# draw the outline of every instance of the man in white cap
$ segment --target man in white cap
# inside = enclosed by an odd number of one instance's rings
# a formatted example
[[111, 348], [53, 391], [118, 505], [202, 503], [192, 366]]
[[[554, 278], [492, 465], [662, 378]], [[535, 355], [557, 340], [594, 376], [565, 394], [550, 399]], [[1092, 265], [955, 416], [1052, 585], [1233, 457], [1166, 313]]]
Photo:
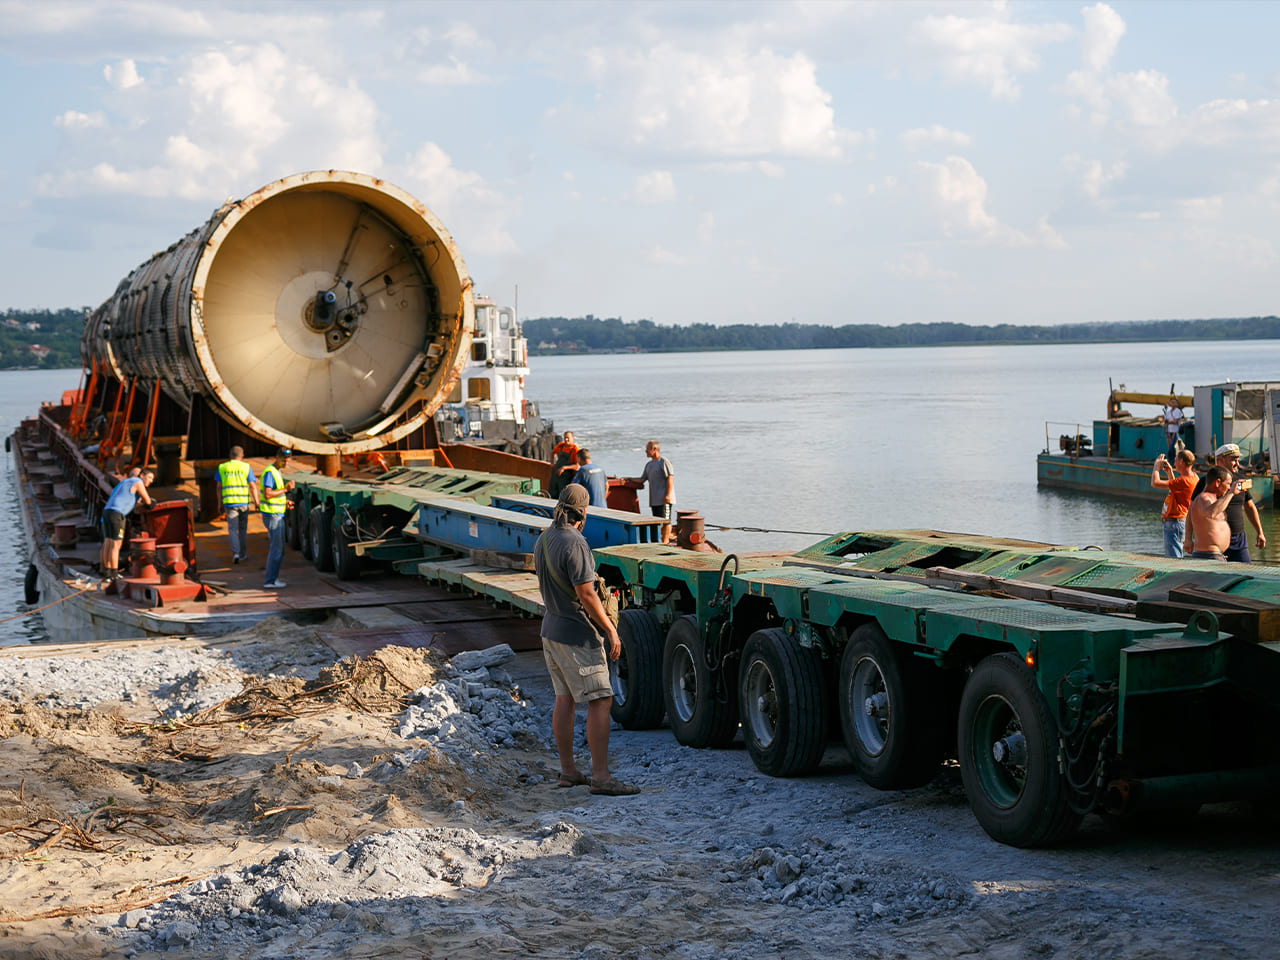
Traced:
[[[555, 696], [552, 718], [552, 730], [560, 761], [559, 787], [572, 787], [588, 783], [592, 794], [623, 796], [640, 793], [640, 787], [617, 780], [609, 771], [608, 748], [613, 691], [607, 661], [619, 659], [622, 650], [620, 638], [595, 591], [595, 564], [590, 548], [582, 534], [590, 496], [583, 486], [571, 482], [560, 491], [551, 526], [544, 531], [533, 548], [534, 561], [545, 612], [541, 630], [542, 645]], [[586, 735], [591, 757], [591, 778], [579, 771], [572, 751], [576, 703], [587, 703]]]
[[[1239, 489], [1226, 508], [1225, 515], [1230, 531], [1230, 541], [1224, 553], [1228, 561], [1250, 563], [1251, 559], [1245, 529], [1246, 516], [1256, 532], [1256, 544], [1259, 550], [1265, 549], [1266, 539], [1256, 505], [1253, 501], [1249, 489], [1251, 481], [1244, 478]], [[1220, 445], [1215, 452], [1215, 464], [1225, 469], [1230, 475], [1232, 483], [1228, 489], [1235, 490], [1235, 483], [1240, 480], [1241, 449], [1235, 442]], [[1196, 550], [1194, 526], [1188, 522], [1184, 552], [1189, 556]], [[1206, 481], [1202, 477], [1193, 493], [1193, 504], [1204, 490]]]

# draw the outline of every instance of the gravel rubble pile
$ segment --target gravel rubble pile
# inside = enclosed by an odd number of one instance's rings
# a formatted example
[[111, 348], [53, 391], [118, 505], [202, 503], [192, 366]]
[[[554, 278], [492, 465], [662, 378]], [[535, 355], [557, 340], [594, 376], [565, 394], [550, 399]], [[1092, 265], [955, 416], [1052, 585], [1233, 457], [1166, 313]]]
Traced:
[[[875, 792], [853, 776], [844, 749], [833, 743], [817, 775], [778, 780], [757, 772], [740, 744], [721, 750], [684, 749], [666, 729], [611, 733], [613, 774], [643, 787], [638, 797], [612, 798], [554, 786], [555, 753], [549, 738], [553, 698], [540, 663], [502, 647], [455, 655], [388, 726], [374, 727], [390, 749], [346, 765], [345, 777], [390, 781], [397, 773], [430, 778], [446, 760], [462, 798], [474, 784], [501, 798], [496, 809], [458, 799], [435, 810], [429, 827], [409, 826], [323, 845], [296, 834], [282, 852], [196, 880], [165, 900], [91, 921], [112, 955], [318, 959], [429, 945], [433, 956], [483, 957], [498, 954], [633, 960], [742, 960], [779, 957], [1044, 956], [1071, 958], [1162, 956], [1208, 960], [1258, 953], [1268, 934], [1246, 935], [1251, 923], [1271, 929], [1261, 893], [1224, 914], [1205, 907], [1226, 902], [1219, 892], [1266, 867], [1265, 849], [1253, 856], [1254, 835], [1226, 820], [1203, 836], [1183, 830], [1166, 846], [1113, 837], [1095, 823], [1073, 850], [1038, 852], [1004, 848], [985, 837], [969, 812], [954, 766], [944, 767], [928, 789]], [[83, 658], [0, 658], [0, 696], [73, 706], [152, 696], [165, 710], [188, 710], [236, 693], [255, 675], [315, 675], [336, 658], [301, 632], [294, 637], [278, 625], [272, 643], [257, 643], [250, 633], [216, 649], [119, 650]], [[580, 709], [574, 739], [583, 764], [586, 754]], [[340, 782], [332, 766], [316, 780]]]
[[184, 649], [115, 652], [92, 658], [53, 657], [0, 659], [0, 695], [10, 700], [27, 698], [44, 707], [87, 709], [111, 702], [133, 703], [148, 697], [162, 716], [172, 718], [195, 713], [238, 694], [246, 675], [224, 655]]
[[348, 948], [373, 930], [408, 922], [421, 929], [441, 921], [461, 888], [477, 889], [500, 880], [504, 871], [532, 858], [573, 858], [599, 849], [599, 844], [572, 824], [558, 822], [529, 837], [488, 837], [468, 828], [407, 829], [370, 836], [331, 856], [305, 846], [283, 851], [267, 863], [201, 880], [177, 895], [150, 908], [133, 910], [120, 916], [117, 927], [135, 941], [124, 955], [131, 956], [137, 949], [223, 951], [226, 956], [239, 955], [246, 946], [278, 939], [281, 957], [303, 948], [313, 956]]

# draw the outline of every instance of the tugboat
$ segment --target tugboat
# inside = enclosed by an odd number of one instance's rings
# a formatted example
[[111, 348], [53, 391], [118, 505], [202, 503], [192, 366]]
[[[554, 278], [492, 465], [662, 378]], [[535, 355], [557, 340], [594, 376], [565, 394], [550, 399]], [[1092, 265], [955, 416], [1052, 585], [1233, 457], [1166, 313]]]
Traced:
[[552, 421], [541, 418], [536, 402], [524, 398], [524, 382], [529, 373], [527, 343], [519, 325], [514, 307], [499, 306], [489, 298], [477, 296], [469, 357], [451, 393], [436, 413], [437, 435], [442, 443], [464, 443], [538, 460], [549, 460], [555, 440]]

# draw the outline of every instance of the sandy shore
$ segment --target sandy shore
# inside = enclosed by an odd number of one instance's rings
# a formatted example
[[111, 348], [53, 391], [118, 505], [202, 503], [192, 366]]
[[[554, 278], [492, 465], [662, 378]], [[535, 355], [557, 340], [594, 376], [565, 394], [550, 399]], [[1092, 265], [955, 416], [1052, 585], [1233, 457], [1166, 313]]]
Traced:
[[1119, 830], [1093, 817], [1067, 849], [1018, 851], [990, 842], [970, 815], [953, 766], [920, 791], [876, 792], [852, 775], [842, 748], [832, 745], [818, 776], [778, 781], [757, 773], [741, 748], [701, 752], [678, 746], [667, 730], [613, 733], [614, 772], [645, 788], [637, 798], [606, 798], [556, 786], [549, 737], [550, 689], [538, 654], [443, 657], [390, 647], [370, 658], [339, 660], [308, 629], [269, 620], [251, 632], [213, 642], [151, 641], [69, 649], [8, 648], [0, 652], [0, 957], [492, 957], [495, 953], [553, 958], [1060, 957], [1280, 957], [1280, 834], [1269, 812], [1222, 806], [1164, 829]]

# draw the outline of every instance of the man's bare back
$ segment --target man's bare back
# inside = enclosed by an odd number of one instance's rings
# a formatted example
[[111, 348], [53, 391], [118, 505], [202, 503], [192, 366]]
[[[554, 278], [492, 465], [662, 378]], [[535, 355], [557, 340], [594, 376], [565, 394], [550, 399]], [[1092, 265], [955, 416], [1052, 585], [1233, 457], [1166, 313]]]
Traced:
[[[1211, 471], [1203, 492], [1192, 502], [1188, 515], [1188, 520], [1196, 554], [1224, 554], [1230, 543], [1230, 529], [1225, 516], [1225, 511], [1232, 498], [1239, 492], [1240, 484], [1231, 480], [1224, 470], [1218, 476]], [[1216, 472], [1222, 469], [1215, 467]]]

